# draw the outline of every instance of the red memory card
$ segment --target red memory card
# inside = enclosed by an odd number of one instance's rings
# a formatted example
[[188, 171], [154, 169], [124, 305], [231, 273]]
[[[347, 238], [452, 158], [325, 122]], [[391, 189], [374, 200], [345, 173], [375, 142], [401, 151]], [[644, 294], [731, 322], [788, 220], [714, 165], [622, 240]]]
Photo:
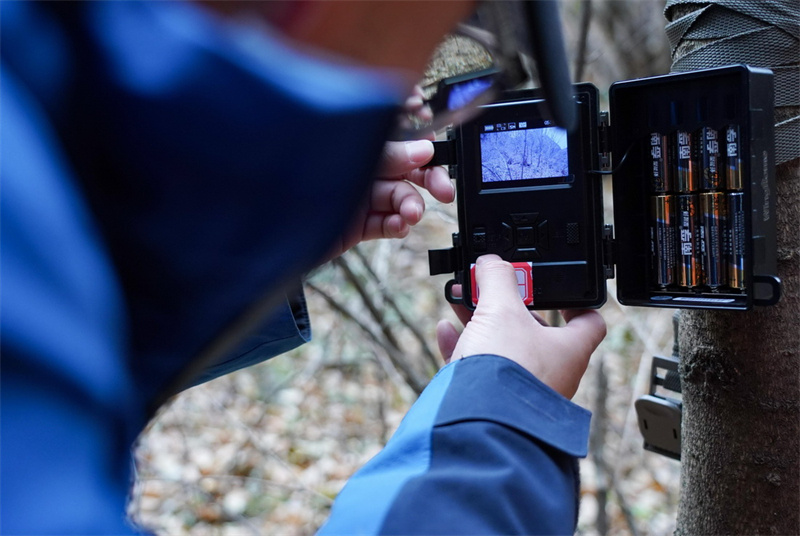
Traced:
[[[533, 299], [532, 268], [532, 262], [513, 262], [512, 265], [514, 267], [520, 296], [526, 306], [533, 305]], [[477, 306], [479, 295], [479, 289], [477, 285], [475, 274], [476, 265], [473, 263], [470, 268], [471, 290], [472, 302], [473, 306]]]

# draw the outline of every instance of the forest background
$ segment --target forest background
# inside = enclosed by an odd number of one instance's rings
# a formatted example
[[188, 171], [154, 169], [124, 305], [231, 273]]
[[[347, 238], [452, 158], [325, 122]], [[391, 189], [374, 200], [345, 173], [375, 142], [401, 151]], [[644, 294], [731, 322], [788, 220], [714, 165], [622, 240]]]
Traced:
[[[327, 517], [332, 500], [350, 475], [381, 449], [431, 375], [442, 365], [435, 343], [434, 327], [441, 317], [457, 322], [442, 293], [447, 276], [428, 276], [427, 250], [448, 247], [451, 233], [457, 229], [455, 204], [443, 206], [427, 196], [427, 214], [408, 239], [365, 243], [309, 275], [305, 286], [314, 335], [313, 341], [290, 353], [189, 390], [171, 400], [148, 426], [135, 452], [137, 479], [129, 509], [132, 519], [161, 535], [312, 535]], [[668, 535], [674, 531], [678, 498], [680, 467], [676, 461], [644, 451], [633, 408], [635, 399], [647, 392], [652, 355], [671, 355], [673, 342], [672, 311], [621, 306], [616, 300], [614, 280], [608, 281], [609, 301], [601, 310], [609, 328], [607, 337], [595, 354], [574, 401], [594, 412], [589, 458], [582, 460], [582, 502], [578, 533], [584, 535]], [[562, 20], [574, 80], [593, 82], [600, 90], [605, 110], [608, 87], [616, 81], [668, 73], [671, 61], [663, 13], [665, 0], [560, 0]], [[605, 179], [606, 223], [612, 223], [610, 179]]]

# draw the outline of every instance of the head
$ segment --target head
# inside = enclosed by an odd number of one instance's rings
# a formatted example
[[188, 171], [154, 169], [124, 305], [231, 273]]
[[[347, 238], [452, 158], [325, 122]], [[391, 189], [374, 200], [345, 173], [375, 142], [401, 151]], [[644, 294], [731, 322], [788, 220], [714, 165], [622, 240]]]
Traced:
[[472, 14], [476, 6], [475, 0], [460, 0], [431, 2], [422, 0], [350, 1], [283, 0], [263, 2], [201, 1], [206, 7], [226, 16], [248, 13], [262, 18], [280, 33], [301, 47], [369, 67], [392, 68], [407, 73], [409, 88], [419, 80], [434, 49], [448, 32], [452, 31], [458, 23]]
[[[210, 9], [227, 16], [247, 14], [260, 18], [299, 47], [361, 66], [394, 69], [408, 85], [407, 92], [421, 79], [434, 51], [446, 35], [454, 31], [460, 23], [470, 18], [481, 21], [497, 37], [495, 51], [506, 60], [493, 67], [506, 72], [516, 71], [510, 79], [519, 81], [519, 67], [508, 61], [509, 57], [529, 54], [536, 60], [539, 82], [543, 86], [553, 120], [570, 130], [575, 122], [568, 69], [561, 31], [556, 0], [504, 1], [451, 0], [447, 1], [399, 0], [366, 1], [362, 0], [279, 0], [266, 2], [197, 0]], [[453, 117], [457, 122], [470, 116], [468, 112]], [[475, 105], [480, 104], [482, 99], [476, 99]]]

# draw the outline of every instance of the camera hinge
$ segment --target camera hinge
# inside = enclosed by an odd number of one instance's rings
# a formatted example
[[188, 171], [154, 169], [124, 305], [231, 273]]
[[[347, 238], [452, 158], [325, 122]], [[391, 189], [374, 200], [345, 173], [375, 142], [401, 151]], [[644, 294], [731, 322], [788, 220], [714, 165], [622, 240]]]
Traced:
[[613, 227], [614, 226], [606, 224], [603, 228], [602, 234], [603, 254], [603, 258], [604, 274], [606, 279], [614, 278], [615, 274], [615, 259], [614, 250]]
[[610, 136], [609, 113], [608, 111], [601, 111], [599, 114], [598, 133], [599, 137], [599, 149], [600, 169], [603, 171], [609, 171], [612, 169], [611, 164], [611, 149]]
[[445, 249], [431, 250], [428, 251], [429, 265], [430, 276], [457, 272], [458, 268], [458, 262], [461, 253], [459, 233], [453, 233], [452, 237], [453, 243], [453, 247]]
[[436, 141], [433, 142], [434, 148], [434, 154], [430, 162], [425, 167], [446, 165], [451, 167], [457, 165], [456, 148], [456, 139], [446, 139], [448, 140]]

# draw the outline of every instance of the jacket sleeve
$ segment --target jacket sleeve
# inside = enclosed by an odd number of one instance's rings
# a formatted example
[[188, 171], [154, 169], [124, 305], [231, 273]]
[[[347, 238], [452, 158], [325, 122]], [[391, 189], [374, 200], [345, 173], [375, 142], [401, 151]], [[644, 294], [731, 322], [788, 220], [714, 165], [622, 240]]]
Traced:
[[287, 294], [286, 300], [282, 303], [262, 322], [258, 329], [238, 343], [235, 349], [216, 363], [203, 370], [193, 384], [198, 385], [243, 368], [257, 364], [287, 352], [311, 340], [311, 324], [303, 291], [299, 290], [293, 294]]
[[337, 534], [572, 534], [576, 529], [579, 479], [576, 457], [586, 456], [590, 414], [547, 387], [516, 363], [495, 355], [480, 355], [453, 362], [440, 371], [412, 408], [386, 447], [351, 479], [337, 498], [330, 518], [319, 534], [325, 536]]

